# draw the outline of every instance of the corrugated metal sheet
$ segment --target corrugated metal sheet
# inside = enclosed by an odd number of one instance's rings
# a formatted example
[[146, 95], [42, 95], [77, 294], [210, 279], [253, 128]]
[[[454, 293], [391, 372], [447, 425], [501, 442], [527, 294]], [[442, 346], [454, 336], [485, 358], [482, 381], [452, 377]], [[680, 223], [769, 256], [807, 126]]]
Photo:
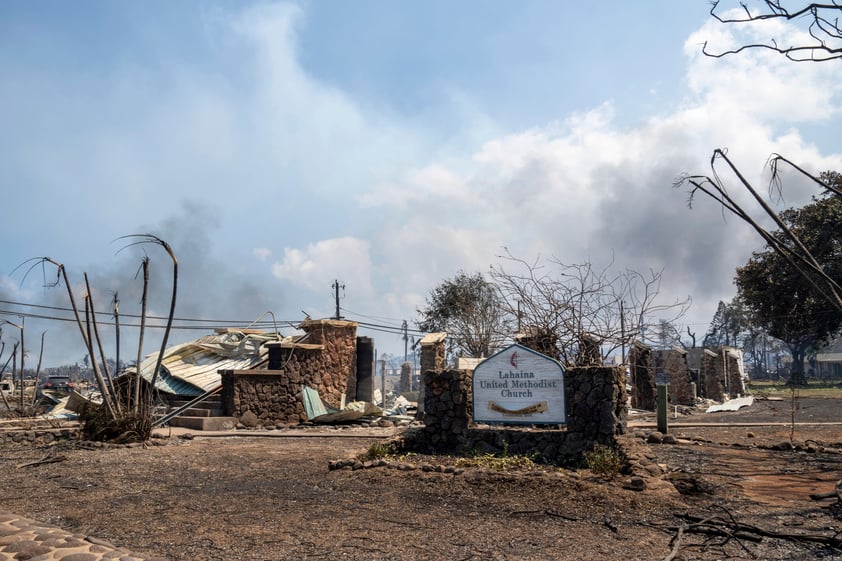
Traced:
[[[255, 367], [268, 358], [265, 343], [293, 340], [272, 334], [245, 333], [233, 330], [222, 334], [206, 336], [194, 341], [170, 347], [165, 350], [161, 370], [155, 384], [156, 389], [168, 393], [185, 396], [197, 396], [221, 384], [220, 370], [243, 370]], [[147, 381], [151, 382], [159, 352], [154, 352], [141, 362], [140, 375]]]

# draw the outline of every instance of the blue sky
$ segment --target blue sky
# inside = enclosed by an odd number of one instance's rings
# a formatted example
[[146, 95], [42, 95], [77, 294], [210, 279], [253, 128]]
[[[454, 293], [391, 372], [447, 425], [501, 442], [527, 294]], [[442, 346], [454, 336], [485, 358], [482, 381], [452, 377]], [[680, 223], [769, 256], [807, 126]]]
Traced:
[[[838, 145], [840, 70], [838, 63], [794, 64], [760, 51], [717, 60], [701, 56], [701, 42], [725, 46], [746, 38], [791, 38], [804, 31], [774, 22], [761, 29], [724, 26], [711, 20], [705, 0], [583, 3], [561, 2], [93, 2], [11, 1], [0, 3], [0, 178], [5, 210], [0, 232], [7, 241], [0, 259], [0, 295], [4, 301], [67, 306], [64, 292], [45, 288], [38, 269], [25, 277], [16, 266], [32, 257], [47, 256], [66, 264], [75, 283], [88, 271], [100, 310], [118, 289], [125, 314], [137, 309], [139, 248], [123, 249], [119, 236], [153, 231], [172, 244], [180, 261], [179, 317], [254, 320], [266, 310], [287, 321], [333, 314], [332, 282], [338, 278], [346, 287], [342, 304], [350, 318], [393, 324], [412, 319], [431, 288], [460, 269], [477, 272], [497, 262], [504, 246], [525, 259], [552, 255], [567, 263], [615, 259], [619, 267], [662, 270], [664, 300], [692, 296], [694, 304], [684, 322], [702, 337], [719, 300], [733, 297], [732, 273], [760, 243], [750, 232], [705, 201], [688, 211], [685, 194], [671, 187], [682, 172], [706, 173], [711, 150], [724, 146], [752, 180], [764, 185], [763, 166], [770, 153], [780, 152], [816, 171], [842, 168]], [[47, 329], [46, 364], [78, 359], [77, 334], [60, 323], [26, 319], [32, 333]], [[154, 310], [166, 311], [168, 263], [159, 250], [145, 248], [153, 260]], [[812, 193], [795, 181], [787, 187], [785, 205], [800, 204]], [[398, 336], [373, 333], [384, 352], [403, 352]], [[21, 309], [2, 303], [0, 312]]]

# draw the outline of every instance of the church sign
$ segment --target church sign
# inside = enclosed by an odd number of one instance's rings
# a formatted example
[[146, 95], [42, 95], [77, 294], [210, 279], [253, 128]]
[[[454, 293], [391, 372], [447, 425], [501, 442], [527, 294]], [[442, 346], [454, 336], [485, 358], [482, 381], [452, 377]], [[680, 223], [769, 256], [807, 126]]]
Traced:
[[480, 363], [473, 371], [473, 418], [475, 422], [490, 423], [533, 424], [566, 424], [564, 385], [564, 369], [558, 361], [518, 344], [513, 344]]

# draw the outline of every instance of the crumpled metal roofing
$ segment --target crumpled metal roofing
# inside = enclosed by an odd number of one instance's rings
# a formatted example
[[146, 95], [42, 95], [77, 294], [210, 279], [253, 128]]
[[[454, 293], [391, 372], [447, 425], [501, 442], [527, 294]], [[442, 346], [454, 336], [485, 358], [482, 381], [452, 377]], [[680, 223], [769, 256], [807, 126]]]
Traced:
[[[197, 340], [176, 345], [165, 349], [160, 371], [154, 386], [160, 391], [183, 396], [198, 396], [218, 386], [221, 382], [220, 370], [242, 370], [252, 368], [267, 359], [268, 352], [264, 343], [275, 342], [292, 341], [293, 337], [286, 337], [270, 333], [255, 333], [230, 330], [223, 333], [205, 336]], [[159, 352], [154, 352], [141, 362], [140, 374], [146, 381], [151, 383], [155, 366]]]

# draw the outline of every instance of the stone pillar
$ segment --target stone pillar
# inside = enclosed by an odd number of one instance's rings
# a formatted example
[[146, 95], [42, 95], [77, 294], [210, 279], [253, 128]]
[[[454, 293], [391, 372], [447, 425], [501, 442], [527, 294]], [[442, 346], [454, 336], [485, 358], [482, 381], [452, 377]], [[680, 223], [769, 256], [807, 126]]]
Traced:
[[426, 334], [420, 341], [421, 351], [421, 355], [420, 359], [422, 372], [429, 370], [442, 370], [445, 368], [446, 356], [446, 340], [447, 334], [443, 332]]
[[617, 436], [626, 433], [628, 410], [625, 387], [626, 383], [625, 370], [620, 367], [603, 367], [575, 367], [565, 371], [565, 392], [568, 421], [567, 426], [568, 433], [580, 435], [583, 449], [588, 449], [595, 443], [613, 445]]
[[665, 373], [669, 380], [669, 397], [671, 403], [683, 405], [695, 405], [695, 398], [690, 371], [687, 361], [687, 352], [682, 349], [674, 348], [672, 349], [655, 351], [653, 354], [655, 371]]
[[727, 388], [731, 398], [745, 395], [744, 374], [744, 367], [742, 357], [742, 352], [738, 349], [730, 347], [723, 347], [721, 350], [724, 364], [727, 369]]
[[553, 331], [535, 326], [528, 326], [515, 335], [516, 342], [521, 345], [556, 360], [560, 360], [560, 352], [558, 348], [558, 337]]
[[650, 347], [640, 342], [634, 342], [629, 351], [629, 361], [632, 391], [631, 400], [631, 406], [635, 408], [650, 411], [654, 411], [656, 407], [656, 387]]
[[466, 370], [446, 370], [442, 371], [426, 370], [421, 377], [424, 396], [424, 432], [426, 440], [434, 450], [447, 451], [457, 451], [463, 448], [467, 441], [468, 427], [472, 417], [472, 379], [471, 372]]
[[426, 334], [419, 342], [421, 349], [420, 363], [421, 369], [421, 381], [419, 385], [419, 391], [417, 411], [417, 418], [422, 420], [425, 406], [425, 391], [424, 374], [428, 371], [442, 371], [446, 363], [446, 341], [447, 333], [443, 332]]
[[325, 404], [337, 408], [356, 399], [357, 338], [355, 322], [332, 320], [307, 320], [298, 326], [307, 334], [297, 340], [267, 343], [268, 355], [268, 371], [234, 371], [231, 392], [226, 398], [231, 402], [234, 416], [241, 416], [250, 411], [259, 417], [262, 424], [303, 422], [307, 420], [301, 397], [301, 387], [305, 385], [317, 391]]
[[357, 353], [356, 368], [357, 372], [356, 397], [357, 401], [373, 402], [374, 382], [375, 365], [374, 364], [374, 339], [367, 337], [357, 337]]
[[336, 385], [344, 389], [346, 402], [354, 401], [356, 394], [356, 335], [357, 323], [350, 321], [323, 319], [321, 320], [307, 320], [300, 323], [299, 328], [306, 333], [306, 342], [310, 344], [323, 345], [324, 349], [325, 362], [321, 371], [323, 378], [333, 378]]
[[719, 401], [724, 399], [725, 392], [724, 377], [722, 365], [722, 361], [717, 352], [710, 349], [704, 349], [700, 362], [700, 395], [708, 399]]
[[398, 389], [398, 394], [408, 392], [411, 390], [412, 363], [408, 362], [401, 363], [401, 368]]

